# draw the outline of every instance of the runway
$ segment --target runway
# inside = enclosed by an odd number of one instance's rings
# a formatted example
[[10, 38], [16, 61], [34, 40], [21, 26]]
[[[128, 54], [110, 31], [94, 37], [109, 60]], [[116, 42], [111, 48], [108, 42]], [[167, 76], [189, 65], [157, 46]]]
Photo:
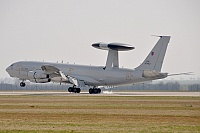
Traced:
[[44, 95], [67, 96], [189, 96], [198, 97], [200, 96], [200, 92], [115, 92], [103, 91], [102, 93], [98, 94], [90, 94], [87, 92], [76, 93], [62, 92], [56, 92], [50, 91], [52, 92], [44, 91], [22, 91], [24, 92], [18, 91], [14, 92], [16, 91], [9, 92], [5, 91], [1, 91], [0, 94], [0, 96], [12, 96], [16, 95], [20, 96], [27, 95]]

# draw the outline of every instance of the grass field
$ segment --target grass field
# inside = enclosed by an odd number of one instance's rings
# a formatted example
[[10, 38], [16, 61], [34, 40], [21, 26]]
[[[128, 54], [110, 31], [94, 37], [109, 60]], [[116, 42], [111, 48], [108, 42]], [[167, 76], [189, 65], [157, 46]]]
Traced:
[[74, 132], [72, 133], [81, 132], [139, 132], [143, 133], [150, 132], [187, 132], [196, 133], [200, 132], [200, 97], [123, 97], [101, 96], [56, 96], [37, 95], [33, 96], [0, 96], [0, 132]]

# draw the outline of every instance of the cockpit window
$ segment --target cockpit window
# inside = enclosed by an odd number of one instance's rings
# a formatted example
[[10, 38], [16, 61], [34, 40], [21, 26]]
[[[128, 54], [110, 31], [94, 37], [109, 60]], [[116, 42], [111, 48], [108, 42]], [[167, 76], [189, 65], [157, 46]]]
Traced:
[[11, 64], [10, 67], [10, 69], [13, 69], [14, 64]]

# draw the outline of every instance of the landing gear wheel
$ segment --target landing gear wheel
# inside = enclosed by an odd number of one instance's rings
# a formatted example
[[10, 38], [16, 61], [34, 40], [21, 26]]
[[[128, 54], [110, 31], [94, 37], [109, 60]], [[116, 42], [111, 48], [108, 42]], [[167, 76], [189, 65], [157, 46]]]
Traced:
[[20, 82], [20, 86], [23, 87], [25, 87], [26, 84], [24, 82]]
[[96, 88], [93, 90], [94, 94], [97, 94], [98, 93], [98, 89]]
[[74, 88], [73, 87], [69, 87], [68, 90], [70, 92], [74, 92]]
[[69, 92], [80, 93], [81, 89], [79, 88], [69, 87], [68, 90]]
[[101, 94], [101, 89], [100, 88], [97, 89], [99, 94], [100, 92]]
[[76, 88], [76, 92], [74, 93], [80, 93], [81, 89], [80, 88]]
[[90, 94], [93, 94], [93, 89], [90, 88], [89, 91]]
[[89, 91], [90, 94], [97, 94], [101, 93], [101, 89], [99, 88], [90, 88]]

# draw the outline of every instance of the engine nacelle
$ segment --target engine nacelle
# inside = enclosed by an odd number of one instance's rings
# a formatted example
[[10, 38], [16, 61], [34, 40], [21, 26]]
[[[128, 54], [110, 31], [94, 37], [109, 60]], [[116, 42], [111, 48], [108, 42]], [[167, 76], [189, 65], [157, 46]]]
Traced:
[[49, 79], [49, 75], [44, 73], [44, 71], [40, 70], [35, 70], [33, 71], [29, 71], [28, 73], [28, 77], [31, 79]]
[[30, 82], [39, 83], [44, 83], [51, 82], [51, 79], [47, 78], [43, 79], [30, 79]]

